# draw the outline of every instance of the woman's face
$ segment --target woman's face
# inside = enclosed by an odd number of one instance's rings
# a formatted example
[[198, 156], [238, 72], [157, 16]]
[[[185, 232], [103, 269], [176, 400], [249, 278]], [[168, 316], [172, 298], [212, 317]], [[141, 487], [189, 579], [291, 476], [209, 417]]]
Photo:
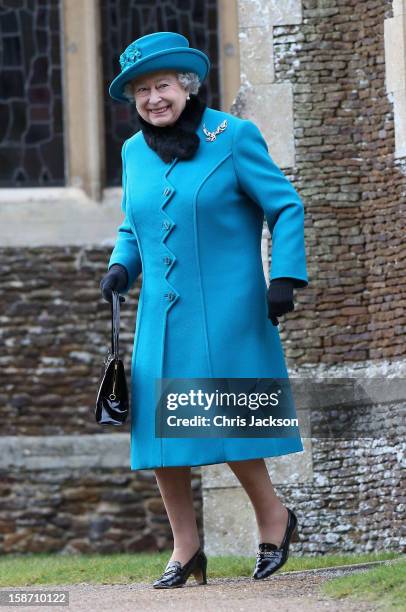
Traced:
[[[156, 126], [162, 127], [170, 125], [176, 121], [185, 107], [188, 93], [178, 81], [175, 71], [157, 71], [143, 75], [132, 81], [132, 88], [137, 110], [144, 120]], [[153, 112], [158, 110], [162, 112]]]

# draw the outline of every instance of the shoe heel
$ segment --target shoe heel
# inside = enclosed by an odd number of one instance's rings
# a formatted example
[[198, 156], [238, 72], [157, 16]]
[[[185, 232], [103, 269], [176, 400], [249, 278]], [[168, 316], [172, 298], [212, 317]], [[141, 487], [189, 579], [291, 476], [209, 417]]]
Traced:
[[202, 585], [207, 584], [207, 577], [206, 573], [207, 565], [207, 558], [202, 556], [201, 561], [200, 560], [198, 566], [193, 572], [194, 577], [196, 581], [199, 585]]
[[292, 543], [299, 542], [300, 542], [300, 540], [298, 530], [296, 526], [293, 532], [291, 537], [291, 541]]

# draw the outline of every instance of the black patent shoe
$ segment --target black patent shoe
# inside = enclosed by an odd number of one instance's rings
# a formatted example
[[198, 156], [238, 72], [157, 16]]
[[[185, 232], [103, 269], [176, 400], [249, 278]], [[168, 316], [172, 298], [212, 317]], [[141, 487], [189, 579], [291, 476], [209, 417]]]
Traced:
[[266, 578], [281, 568], [286, 562], [288, 558], [290, 542], [299, 542], [297, 527], [297, 518], [291, 509], [287, 508], [288, 512], [288, 518], [287, 527], [281, 544], [279, 548], [274, 543], [260, 543], [256, 557], [256, 566], [252, 578], [256, 580]]
[[181, 563], [176, 560], [169, 561], [162, 576], [154, 582], [152, 586], [155, 588], [170, 588], [183, 587], [190, 575], [193, 574], [198, 584], [202, 585], [207, 583], [206, 574], [207, 562], [207, 558], [200, 546], [199, 548], [189, 561], [182, 567]]

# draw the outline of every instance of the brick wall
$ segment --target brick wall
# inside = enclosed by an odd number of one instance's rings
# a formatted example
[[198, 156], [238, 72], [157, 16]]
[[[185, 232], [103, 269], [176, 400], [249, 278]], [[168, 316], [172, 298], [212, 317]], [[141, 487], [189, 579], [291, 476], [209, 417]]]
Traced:
[[[100, 279], [106, 271], [110, 249], [103, 249], [71, 247], [56, 248], [38, 248], [0, 249], [2, 277], [0, 288], [2, 353], [0, 357], [3, 379], [0, 392], [1, 435], [45, 435], [99, 432], [101, 428], [95, 421], [93, 414], [100, 373], [105, 355], [110, 345], [111, 323], [110, 305], [102, 299], [99, 287]], [[139, 284], [121, 307], [120, 351], [129, 377]], [[129, 431], [128, 423], [119, 431]]]
[[395, 160], [394, 124], [393, 107], [385, 91], [384, 20], [392, 15], [391, 1], [323, 0], [304, 0], [302, 24], [273, 27], [275, 81], [292, 83], [296, 166], [287, 172], [303, 199], [306, 210], [306, 229], [310, 286], [303, 292], [297, 292], [297, 313], [286, 320], [284, 338], [288, 338], [287, 355], [300, 365], [311, 362], [330, 364], [381, 358], [399, 359], [406, 354], [406, 345], [402, 336], [406, 324], [405, 245], [405, 214], [406, 160]]

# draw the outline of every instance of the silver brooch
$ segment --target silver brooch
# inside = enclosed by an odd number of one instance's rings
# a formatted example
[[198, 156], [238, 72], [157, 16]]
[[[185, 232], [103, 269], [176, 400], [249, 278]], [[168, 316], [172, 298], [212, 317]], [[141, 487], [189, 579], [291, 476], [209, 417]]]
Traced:
[[227, 127], [228, 126], [226, 118], [222, 123], [218, 125], [216, 129], [214, 131], [210, 131], [206, 128], [204, 123], [202, 128], [204, 133], [206, 136], [206, 141], [212, 142], [212, 141], [216, 140], [217, 135], [223, 132]]

